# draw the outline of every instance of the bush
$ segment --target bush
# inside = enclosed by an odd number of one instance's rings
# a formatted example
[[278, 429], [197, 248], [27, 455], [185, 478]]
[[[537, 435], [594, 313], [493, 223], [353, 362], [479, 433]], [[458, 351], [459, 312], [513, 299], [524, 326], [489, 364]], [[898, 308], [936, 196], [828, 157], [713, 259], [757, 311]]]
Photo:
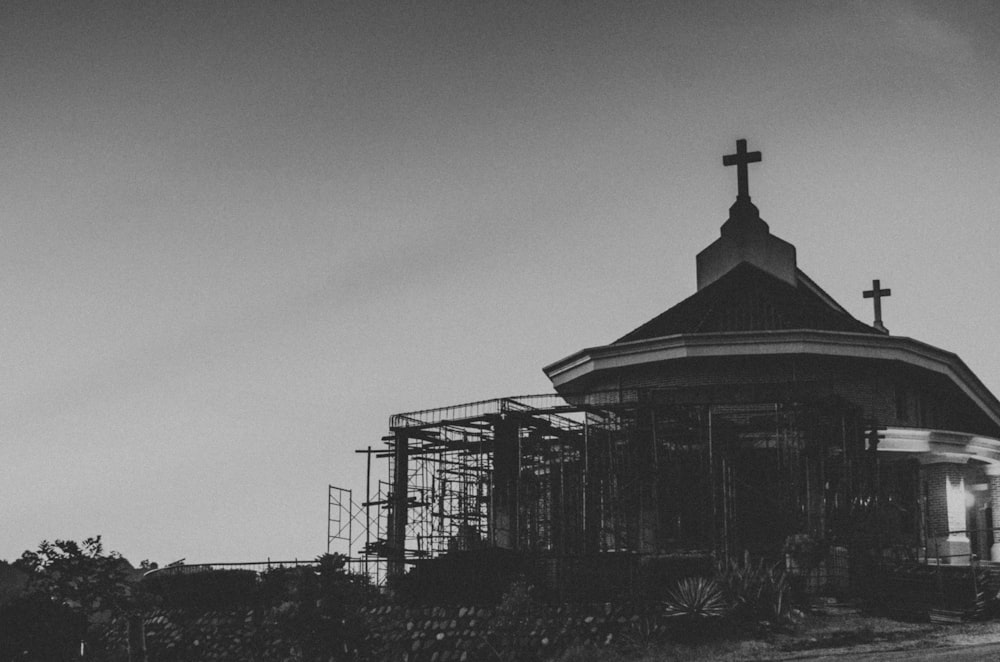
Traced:
[[739, 618], [775, 624], [784, 624], [789, 620], [790, 610], [790, 592], [787, 576], [779, 564], [769, 565], [762, 559], [755, 563], [751, 559], [749, 553], [745, 553], [742, 560], [732, 560], [720, 563], [717, 569], [716, 577], [726, 596], [734, 607], [734, 614]]
[[137, 584], [139, 573], [116, 552], [105, 553], [100, 535], [79, 543], [69, 540], [42, 541], [36, 551], [25, 551], [13, 565], [26, 576], [20, 594], [5, 605], [0, 616], [0, 651], [6, 660], [7, 652], [13, 647], [21, 659], [71, 659], [82, 645], [93, 654], [100, 650], [98, 630], [121, 616], [142, 608], [148, 603], [148, 598]]
[[256, 599], [258, 587], [258, 574], [251, 570], [221, 570], [208, 569], [200, 571], [183, 574], [154, 573], [143, 580], [143, 588], [162, 599], [162, 606], [167, 609], [190, 609], [206, 611], [239, 607], [252, 606]]
[[636, 595], [642, 598], [661, 600], [669, 589], [674, 586], [679, 578], [698, 576], [710, 577], [714, 574], [715, 565], [714, 560], [707, 554], [692, 554], [675, 554], [643, 558], [640, 564], [638, 585], [630, 598]]
[[87, 629], [86, 616], [37, 592], [19, 596], [0, 608], [0, 659], [5, 660], [23, 659], [28, 660], [70, 660], [78, 653], [81, 641], [85, 640]]
[[689, 577], [679, 581], [675, 588], [669, 592], [664, 603], [664, 613], [669, 617], [692, 621], [722, 617], [728, 612], [729, 606], [721, 589], [715, 580], [702, 577]]
[[509, 550], [492, 548], [451, 553], [440, 557], [418, 560], [407, 574], [401, 577], [392, 578], [390, 586], [398, 600], [405, 604], [441, 605], [476, 604], [495, 604], [499, 602], [511, 583], [519, 578], [528, 577], [532, 584], [538, 585], [523, 555]]
[[369, 604], [378, 593], [367, 576], [350, 573], [346, 569], [346, 556], [326, 554], [318, 558], [316, 567], [296, 569], [290, 573], [280, 571], [279, 576], [285, 580], [286, 600], [273, 611], [275, 625], [288, 639], [297, 642], [304, 659], [357, 659], [361, 656], [366, 630], [360, 609]]

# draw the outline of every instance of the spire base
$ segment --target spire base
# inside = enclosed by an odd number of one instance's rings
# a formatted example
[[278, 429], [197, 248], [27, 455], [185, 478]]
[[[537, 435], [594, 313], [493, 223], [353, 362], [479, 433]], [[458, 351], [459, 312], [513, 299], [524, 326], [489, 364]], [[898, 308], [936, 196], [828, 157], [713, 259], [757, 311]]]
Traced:
[[698, 290], [702, 289], [744, 262], [748, 263], [792, 285], [797, 285], [795, 248], [790, 244], [770, 234], [768, 224], [760, 218], [758, 208], [751, 202], [750, 197], [740, 195], [730, 209], [729, 219], [721, 226], [721, 237], [697, 255], [697, 272]]
[[759, 210], [752, 202], [749, 196], [738, 196], [734, 204], [730, 207], [728, 220], [721, 226], [721, 235], [753, 233], [769, 233], [769, 225], [760, 218]]

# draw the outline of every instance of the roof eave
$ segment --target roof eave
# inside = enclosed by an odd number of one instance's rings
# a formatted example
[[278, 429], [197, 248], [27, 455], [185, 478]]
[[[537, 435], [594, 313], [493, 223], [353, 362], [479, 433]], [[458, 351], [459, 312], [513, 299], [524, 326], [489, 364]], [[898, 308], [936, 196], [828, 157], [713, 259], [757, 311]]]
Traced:
[[808, 330], [771, 331], [683, 334], [625, 342], [583, 349], [542, 369], [557, 390], [566, 390], [567, 386], [588, 375], [601, 371], [686, 358], [702, 357], [784, 355], [806, 354], [897, 361], [943, 374], [950, 378], [996, 425], [1000, 426], [1000, 402], [957, 355], [907, 337], [848, 332]]

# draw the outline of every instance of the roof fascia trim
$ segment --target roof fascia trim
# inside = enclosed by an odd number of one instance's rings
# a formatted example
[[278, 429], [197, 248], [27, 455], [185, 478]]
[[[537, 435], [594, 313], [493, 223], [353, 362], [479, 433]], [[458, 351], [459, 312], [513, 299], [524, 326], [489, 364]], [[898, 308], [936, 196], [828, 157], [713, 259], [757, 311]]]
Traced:
[[594, 372], [684, 358], [705, 357], [808, 354], [880, 360], [894, 360], [946, 375], [996, 423], [1000, 426], [1000, 402], [957, 355], [907, 337], [875, 335], [860, 333], [810, 330], [686, 334], [587, 348], [542, 369], [556, 388]]
[[1000, 464], [1000, 439], [967, 433], [930, 429], [890, 427], [879, 431], [878, 451], [890, 453], [928, 453], [945, 457], [958, 456], [978, 459], [993, 464]]

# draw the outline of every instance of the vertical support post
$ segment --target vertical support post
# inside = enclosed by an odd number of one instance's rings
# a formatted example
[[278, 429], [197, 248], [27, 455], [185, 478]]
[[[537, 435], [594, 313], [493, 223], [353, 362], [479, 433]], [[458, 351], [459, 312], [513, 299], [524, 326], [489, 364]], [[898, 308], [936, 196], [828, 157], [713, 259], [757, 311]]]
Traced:
[[391, 502], [392, 514], [392, 523], [388, 535], [387, 545], [389, 557], [388, 572], [389, 576], [401, 576], [405, 569], [405, 552], [408, 511], [408, 438], [403, 430], [396, 430], [393, 460], [393, 489]]
[[[823, 434], [822, 441], [821, 451], [816, 458], [818, 474], [817, 487], [817, 504], [819, 523], [818, 530], [823, 537], [828, 536], [827, 505], [827, 496], [825, 488], [827, 484], [827, 477], [826, 462], [829, 440], [827, 436]], [[813, 440], [806, 438], [806, 444], [817, 443], [818, 440]], [[806, 421], [800, 421], [798, 426], [801, 430]], [[809, 429], [813, 428], [810, 424]]]
[[[713, 413], [711, 405], [708, 405], [705, 414], [705, 424], [707, 455], [709, 489], [712, 524], [709, 530], [712, 537], [713, 547], [721, 550], [723, 559], [728, 561], [731, 557], [729, 523], [730, 516], [728, 508], [729, 502], [726, 456], [721, 455], [718, 468], [716, 465], [716, 456], [714, 446]], [[702, 434], [702, 414], [699, 410], [699, 435]]]
[[[648, 410], [649, 430], [649, 437], [644, 443], [639, 432], [640, 426], [636, 426], [638, 437], [636, 441], [640, 448], [647, 448], [639, 457], [638, 465], [634, 468], [641, 480], [640, 497], [640, 522], [639, 551], [643, 553], [654, 553], [662, 547], [662, 540], [660, 528], [659, 496], [658, 442], [656, 426], [656, 409], [651, 403]], [[637, 424], [641, 414], [637, 410], [636, 417]]]
[[502, 415], [493, 422], [494, 448], [493, 454], [494, 466], [494, 502], [495, 513], [494, 544], [498, 547], [517, 550], [519, 537], [519, 501], [518, 496], [520, 456], [518, 423]]
[[943, 563], [955, 563], [957, 559], [970, 553], [970, 541], [967, 535], [965, 473], [963, 464], [952, 462], [947, 458], [930, 457], [922, 461], [922, 471], [924, 480], [927, 486], [929, 523], [929, 536]]
[[[127, 619], [127, 652], [129, 662], [147, 662], [148, 658], [147, 651], [143, 617], [138, 614], [130, 614]], [[81, 641], [81, 657], [83, 657], [83, 644]]]
[[583, 445], [583, 471], [581, 483], [582, 487], [582, 529], [583, 551], [588, 554], [596, 551], [596, 545], [591, 543], [591, 532], [593, 528], [591, 524], [593, 501], [590, 497], [591, 482], [590, 477], [590, 414], [584, 414]]
[[365, 575], [369, 577], [369, 557], [371, 541], [370, 539], [371, 523], [370, 509], [371, 507], [371, 474], [372, 452], [370, 444], [367, 449], [366, 458], [366, 487], [365, 510], [365, 538], [364, 571]]
[[489, 546], [493, 547], [497, 546], [496, 537], [496, 519], [497, 511], [495, 471], [496, 467], [495, 458], [495, 443], [490, 451], [481, 443], [481, 454], [479, 458], [481, 472], [485, 471], [487, 494], [487, 504], [486, 533]]
[[992, 538], [993, 542], [990, 549], [990, 560], [995, 562], [1000, 560], [1000, 465], [991, 464], [986, 467], [986, 472], [989, 488], [990, 507], [991, 517], [987, 524], [991, 529], [991, 534], [987, 539]]

